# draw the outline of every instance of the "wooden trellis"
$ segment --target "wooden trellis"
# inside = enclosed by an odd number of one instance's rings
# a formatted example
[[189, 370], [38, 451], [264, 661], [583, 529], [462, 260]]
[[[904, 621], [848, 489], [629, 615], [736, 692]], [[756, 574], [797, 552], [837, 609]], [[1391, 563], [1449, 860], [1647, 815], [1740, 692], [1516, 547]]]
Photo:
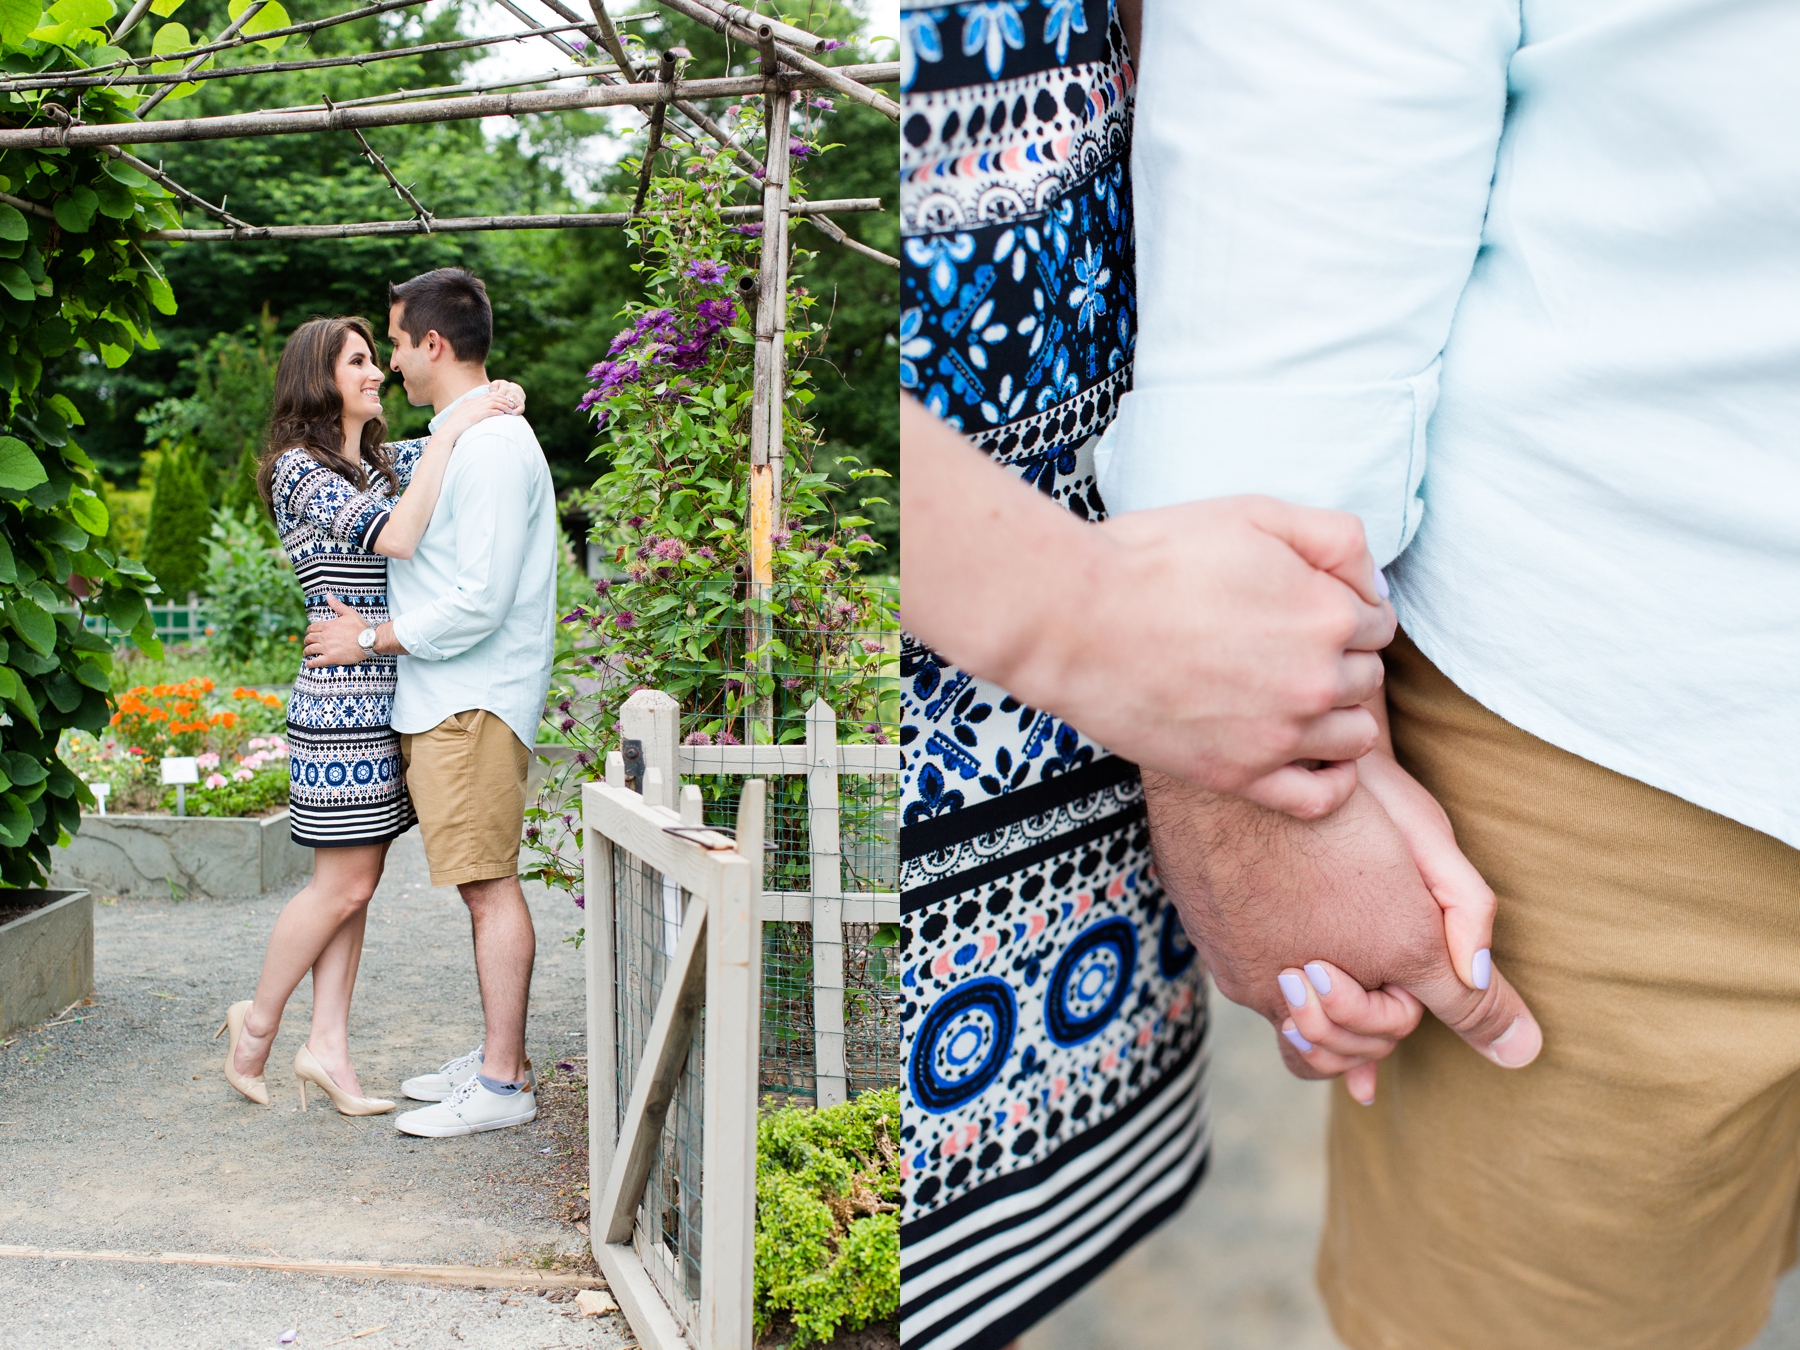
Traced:
[[[362, 129], [622, 106], [644, 108], [651, 119], [644, 183], [661, 137], [709, 138], [729, 150], [745, 178], [760, 183], [760, 205], [724, 209], [726, 218], [761, 219], [761, 261], [757, 278], [749, 507], [750, 560], [748, 630], [754, 651], [770, 636], [762, 609], [773, 595], [773, 533], [782, 525], [783, 421], [789, 220], [803, 219], [846, 248], [898, 268], [898, 260], [848, 237], [830, 216], [882, 209], [878, 198], [807, 202], [792, 198], [789, 129], [793, 99], [802, 90], [831, 89], [899, 120], [899, 106], [869, 85], [899, 81], [898, 62], [830, 67], [813, 58], [832, 48], [832, 41], [723, 0], [656, 0], [663, 7], [759, 50], [760, 74], [687, 80], [674, 51], [642, 69], [630, 58], [603, 0], [588, 0], [591, 24], [561, 0], [542, 0], [564, 23], [543, 25], [510, 0], [499, 0], [526, 28], [509, 34], [335, 57], [202, 69], [208, 58], [270, 38], [311, 33], [343, 23], [422, 5], [428, 0], [382, 0], [321, 19], [246, 34], [268, 0], [253, 0], [215, 40], [178, 51], [123, 59], [83, 69], [0, 78], [0, 92], [72, 93], [76, 112], [45, 98], [36, 125], [0, 129], [0, 148], [97, 147], [118, 158], [220, 223], [221, 228], [146, 231], [148, 240], [189, 243], [248, 243], [267, 240], [623, 226], [642, 213], [642, 185], [632, 212], [436, 218], [362, 138]], [[261, 227], [231, 214], [120, 147], [337, 131], [349, 131], [413, 214], [405, 220]], [[138, 108], [148, 112], [185, 81], [238, 78], [351, 64], [367, 66], [404, 56], [530, 40], [547, 42], [578, 65], [544, 73], [544, 83], [582, 78], [586, 88], [498, 93], [519, 81], [407, 91], [341, 104], [280, 108], [238, 115], [87, 124], [78, 116], [81, 90], [117, 86], [158, 86]], [[701, 99], [763, 95], [767, 134], [760, 164], [697, 104]], [[0, 201], [28, 214], [54, 218], [43, 203], [0, 191]], [[589, 59], [563, 39], [563, 33], [580, 33], [609, 59]], [[115, 41], [142, 19], [149, 0], [138, 0], [112, 35]], [[767, 700], [749, 711], [753, 722], [773, 724]]]

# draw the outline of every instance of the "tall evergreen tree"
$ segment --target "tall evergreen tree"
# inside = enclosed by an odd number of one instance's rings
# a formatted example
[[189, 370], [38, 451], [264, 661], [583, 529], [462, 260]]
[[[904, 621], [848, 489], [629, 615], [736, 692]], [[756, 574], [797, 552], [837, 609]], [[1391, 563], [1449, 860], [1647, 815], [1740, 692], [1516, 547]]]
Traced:
[[159, 583], [166, 597], [179, 603], [202, 586], [207, 562], [206, 544], [211, 524], [204, 458], [190, 443], [164, 449], [156, 474], [145, 546], [144, 564]]

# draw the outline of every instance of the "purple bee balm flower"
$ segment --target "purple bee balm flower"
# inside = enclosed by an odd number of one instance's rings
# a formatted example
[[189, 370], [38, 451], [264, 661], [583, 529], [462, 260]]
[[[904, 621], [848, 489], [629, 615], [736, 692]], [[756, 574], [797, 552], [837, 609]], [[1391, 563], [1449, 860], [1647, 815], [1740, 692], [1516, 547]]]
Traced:
[[721, 731], [716, 738], [716, 744], [723, 746], [728, 745], [736, 746], [742, 743], [731, 732]]
[[685, 271], [685, 275], [704, 284], [714, 285], [721, 284], [725, 281], [728, 271], [727, 265], [720, 261], [709, 259], [693, 261]]
[[797, 677], [787, 677], [782, 682], [784, 687], [790, 690], [797, 690], [803, 688], [806, 682], [803, 678]]
[[697, 730], [684, 739], [684, 744], [695, 746], [708, 746], [712, 744], [711, 738], [707, 733]]
[[560, 725], [560, 730], [564, 735], [573, 730], [577, 723], [571, 718], [565, 718]]
[[870, 639], [863, 639], [862, 646], [865, 653], [872, 654], [880, 653], [885, 650], [884, 644], [878, 640]]
[[645, 518], [640, 515], [633, 515], [627, 519], [626, 524], [628, 528], [637, 529], [641, 528], [645, 522]]
[[724, 682], [724, 687], [728, 693], [742, 693], [744, 686], [740, 680], [727, 678]]
[[658, 543], [657, 538], [653, 535], [647, 537], [636, 551], [635, 556], [639, 559], [647, 559], [652, 555]]
[[[592, 755], [585, 751], [580, 751], [575, 757], [576, 761], [579, 765], [586, 766], [592, 763], [593, 759]], [[596, 664], [599, 658], [595, 658]]]
[[641, 583], [648, 577], [648, 570], [640, 564], [632, 564], [627, 570], [627, 575], [631, 581]]
[[630, 630], [635, 626], [636, 618], [631, 610], [621, 610], [614, 617], [614, 625], [621, 630]]
[[668, 561], [679, 561], [685, 554], [685, 547], [679, 540], [671, 539], [661, 540], [656, 546], [655, 554], [658, 558]]
[[791, 531], [784, 529], [777, 529], [771, 532], [771, 543], [777, 547], [785, 547], [792, 539]]
[[696, 550], [697, 556], [703, 558], [710, 563], [716, 563], [717, 559], [715, 552], [709, 546], [702, 546]]
[[856, 537], [856, 542], [870, 543], [874, 542], [871, 536], [866, 533], [859, 533]]
[[886, 745], [890, 743], [889, 737], [883, 732], [877, 732], [874, 736], [874, 743], [878, 745]]
[[611, 578], [603, 577], [595, 582], [594, 589], [596, 594], [600, 596], [604, 596], [611, 590], [613, 583]]
[[558, 706], [558, 710], [566, 714], [571, 710], [571, 701], [566, 699], [559, 702]]

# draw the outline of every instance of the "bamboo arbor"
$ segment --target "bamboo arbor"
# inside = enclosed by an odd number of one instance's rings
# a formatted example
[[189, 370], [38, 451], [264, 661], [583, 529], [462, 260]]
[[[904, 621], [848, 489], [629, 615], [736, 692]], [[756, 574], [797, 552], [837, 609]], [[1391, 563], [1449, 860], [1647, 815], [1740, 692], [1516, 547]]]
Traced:
[[[773, 534], [782, 525], [783, 424], [789, 221], [801, 219], [847, 248], [898, 268], [898, 260], [849, 238], [831, 216], [882, 209], [879, 199], [805, 201], [792, 197], [788, 128], [795, 95], [826, 88], [899, 120], [899, 106], [870, 86], [899, 80], [899, 63], [829, 67], [816, 59], [836, 43], [724, 0], [656, 0], [659, 5], [759, 51], [758, 75], [688, 79], [674, 50], [640, 67], [623, 43], [604, 0], [586, 0], [592, 18], [581, 16], [564, 0], [542, 0], [563, 23], [542, 24], [511, 0], [497, 1], [525, 26], [507, 34], [355, 54], [204, 69], [212, 57], [257, 43], [423, 5], [427, 0], [381, 0], [319, 19], [273, 27], [256, 22], [270, 0], [253, 0], [216, 39], [181, 50], [120, 59], [82, 69], [0, 77], [0, 93], [38, 93], [37, 116], [26, 126], [0, 129], [0, 147], [98, 147], [218, 222], [218, 228], [147, 230], [148, 240], [191, 243], [248, 243], [260, 240], [623, 226], [641, 212], [654, 158], [663, 138], [709, 139], [728, 149], [744, 179], [760, 184], [761, 205], [725, 208], [725, 217], [761, 221], [750, 454], [748, 641], [753, 653], [771, 636], [764, 612], [773, 592]], [[361, 134], [367, 128], [625, 106], [646, 110], [650, 133], [632, 212], [438, 218], [401, 182]], [[350, 133], [412, 214], [400, 220], [273, 226], [245, 222], [121, 147], [311, 133]], [[540, 41], [574, 64], [503, 82], [396, 91], [343, 104], [273, 108], [246, 114], [146, 121], [140, 118], [185, 83], [357, 65], [440, 51]], [[701, 100], [763, 95], [767, 134], [760, 162], [702, 109]], [[138, 120], [86, 123], [80, 115], [83, 90], [146, 88]], [[45, 204], [0, 191], [0, 201], [30, 215], [54, 216]], [[145, 15], [151, 0], [138, 0], [110, 36], [116, 42]], [[773, 727], [766, 699], [751, 712], [750, 738]], [[577, 33], [593, 44], [591, 58], [566, 40]], [[519, 85], [573, 83], [579, 87], [520, 90]]]

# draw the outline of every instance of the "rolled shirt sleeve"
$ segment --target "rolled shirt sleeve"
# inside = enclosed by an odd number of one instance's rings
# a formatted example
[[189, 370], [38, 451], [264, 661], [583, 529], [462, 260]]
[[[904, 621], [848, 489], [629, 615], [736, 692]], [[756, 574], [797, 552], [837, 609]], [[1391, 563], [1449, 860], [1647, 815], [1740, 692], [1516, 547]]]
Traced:
[[1519, 39], [1518, 5], [1497, 0], [1260, 0], [1255, 4], [1146, 0], [1133, 156], [1140, 319], [1133, 386], [1095, 456], [1101, 491], [1113, 513], [1244, 492], [1358, 513], [1380, 566], [1401, 552], [1420, 522], [1427, 424], [1436, 400], [1438, 359], [1479, 245], [1507, 98], [1507, 65]]
[[478, 427], [464, 435], [457, 447], [458, 462], [443, 491], [451, 498], [456, 520], [455, 576], [451, 587], [431, 602], [398, 615], [393, 619], [393, 635], [410, 656], [438, 662], [463, 654], [499, 628], [516, 599], [525, 562], [530, 504], [527, 475], [510, 470], [511, 446], [501, 438], [480, 435]]

